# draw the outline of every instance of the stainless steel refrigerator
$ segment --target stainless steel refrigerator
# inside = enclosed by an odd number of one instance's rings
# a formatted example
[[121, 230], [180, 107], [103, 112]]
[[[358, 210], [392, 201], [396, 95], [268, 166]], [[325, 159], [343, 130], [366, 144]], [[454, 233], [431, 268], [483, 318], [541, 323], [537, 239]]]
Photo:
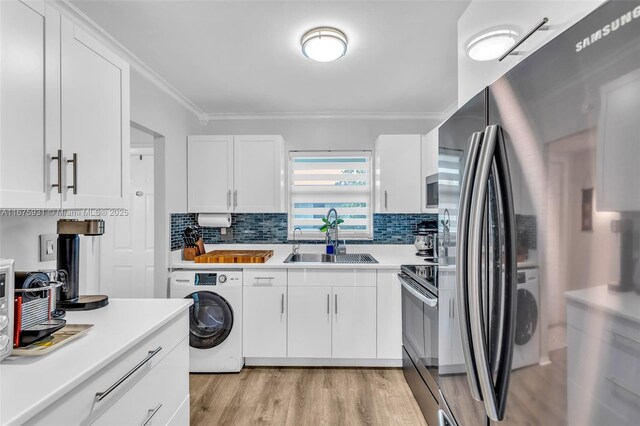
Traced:
[[461, 107], [440, 129], [440, 241], [451, 241], [441, 262], [454, 266], [456, 278], [455, 305], [464, 364], [442, 368], [438, 375], [442, 424], [477, 425], [496, 423], [507, 425], [638, 425], [640, 414], [640, 1], [609, 1], [551, 41]]

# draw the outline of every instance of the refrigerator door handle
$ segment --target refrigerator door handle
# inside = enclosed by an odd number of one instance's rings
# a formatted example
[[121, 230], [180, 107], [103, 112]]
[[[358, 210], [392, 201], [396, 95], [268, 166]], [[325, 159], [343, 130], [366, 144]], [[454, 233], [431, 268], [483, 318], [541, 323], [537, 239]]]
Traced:
[[497, 141], [495, 159], [499, 188], [501, 199], [499, 204], [501, 207], [504, 227], [502, 231], [504, 236], [504, 287], [501, 292], [501, 302], [502, 322], [499, 346], [498, 362], [496, 368], [495, 389], [494, 393], [497, 397], [497, 410], [498, 420], [502, 420], [506, 410], [506, 404], [510, 379], [515, 339], [517, 296], [517, 256], [516, 252], [517, 236], [513, 195], [506, 146], [502, 132], [498, 125], [488, 126], [494, 128], [497, 135]]
[[468, 294], [469, 285], [468, 280], [468, 238], [470, 206], [472, 197], [472, 190], [477, 170], [477, 164], [483, 136], [483, 132], [477, 132], [472, 135], [470, 148], [467, 159], [462, 181], [459, 208], [458, 231], [456, 237], [456, 258], [457, 270], [456, 279], [457, 295], [456, 299], [463, 352], [470, 391], [473, 398], [478, 401], [482, 400], [471, 339]]
[[494, 392], [493, 379], [489, 362], [489, 356], [486, 327], [483, 317], [481, 288], [483, 268], [482, 261], [483, 225], [485, 218], [485, 202], [488, 190], [490, 173], [492, 168], [498, 131], [496, 127], [490, 126], [485, 129], [485, 134], [479, 156], [478, 166], [473, 187], [469, 218], [469, 228], [468, 237], [469, 241], [467, 278], [468, 284], [469, 320], [472, 346], [479, 385], [487, 416], [494, 421], [499, 421], [496, 396]]

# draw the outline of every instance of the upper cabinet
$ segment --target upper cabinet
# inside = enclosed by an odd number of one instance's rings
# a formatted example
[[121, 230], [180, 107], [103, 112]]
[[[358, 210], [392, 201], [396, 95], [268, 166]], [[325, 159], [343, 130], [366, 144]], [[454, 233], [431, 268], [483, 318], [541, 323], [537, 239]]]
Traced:
[[[438, 174], [438, 132], [439, 128], [436, 128], [427, 134], [421, 136], [421, 178], [420, 182], [421, 188], [421, 211], [425, 213], [438, 213], [438, 209], [433, 207], [429, 208], [427, 206], [428, 197], [427, 197], [429, 189], [433, 190], [434, 186], [427, 187], [427, 181], [432, 181], [433, 177]], [[434, 188], [437, 188], [437, 175], [435, 179], [436, 184]]]
[[[493, 82], [529, 55], [548, 42], [599, 6], [605, 0], [573, 1], [514, 1], [510, 2], [500, 1], [476, 1], [471, 2], [458, 21], [458, 105], [461, 106], [484, 88]], [[518, 35], [517, 40], [533, 28], [546, 16], [548, 22], [542, 29], [535, 32], [516, 49], [517, 54], [508, 56], [503, 60], [476, 61], [469, 58], [467, 51], [468, 43], [489, 30], [504, 29], [515, 31]]]
[[2, 1], [0, 5], [1, 56], [0, 61], [0, 208], [76, 208], [125, 207], [127, 201], [129, 134], [129, 65], [43, 1]]
[[374, 144], [375, 166], [375, 213], [420, 213], [421, 207], [421, 135], [380, 135]]
[[284, 140], [280, 135], [261, 136], [257, 135], [237, 136], [204, 135], [188, 137], [188, 211], [199, 213], [234, 212], [243, 213], [272, 213], [285, 212], [285, 197]]

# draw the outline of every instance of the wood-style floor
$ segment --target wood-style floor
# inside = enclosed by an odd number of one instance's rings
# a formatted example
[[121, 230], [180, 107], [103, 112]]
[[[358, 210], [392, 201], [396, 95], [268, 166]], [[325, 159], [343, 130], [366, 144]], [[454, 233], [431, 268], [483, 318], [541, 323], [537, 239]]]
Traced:
[[290, 425], [294, 426], [331, 425], [409, 425], [424, 426], [426, 423], [400, 369], [367, 368], [245, 368], [238, 374], [194, 374], [190, 375], [191, 413], [191, 425]]

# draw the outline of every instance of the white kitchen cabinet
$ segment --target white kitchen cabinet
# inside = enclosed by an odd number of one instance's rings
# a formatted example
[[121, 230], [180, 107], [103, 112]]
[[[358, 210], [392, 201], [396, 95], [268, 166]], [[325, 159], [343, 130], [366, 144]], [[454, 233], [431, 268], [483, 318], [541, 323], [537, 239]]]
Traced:
[[61, 139], [67, 191], [63, 191], [62, 208], [122, 207], [128, 197], [130, 132], [129, 115], [129, 64], [63, 16], [61, 22]]
[[427, 202], [427, 190], [426, 181], [428, 177], [438, 173], [438, 134], [439, 128], [435, 128], [427, 134], [421, 136], [421, 178], [420, 182], [421, 188], [420, 192], [421, 196], [421, 211], [425, 213], [438, 213], [437, 208], [427, 208], [426, 204]]
[[287, 287], [285, 270], [246, 270], [243, 279], [243, 357], [274, 358], [283, 358], [287, 356]]
[[288, 357], [299, 358], [331, 358], [332, 331], [331, 326], [332, 317], [331, 310], [331, 296], [332, 290], [330, 286], [289, 286], [288, 315]]
[[375, 213], [421, 213], [421, 135], [380, 135], [374, 145], [375, 167]]
[[438, 311], [439, 331], [439, 364], [446, 373], [458, 373], [464, 371], [464, 358], [461, 339], [456, 305], [455, 276], [455, 272], [442, 272], [441, 270], [438, 297], [438, 303], [439, 307]]
[[640, 106], [640, 71], [636, 70], [605, 85], [601, 88], [601, 104], [600, 119], [598, 125], [596, 174], [597, 172], [596, 207], [598, 211], [640, 211], [640, 188], [637, 184], [640, 180], [640, 168], [637, 163], [640, 158], [640, 145], [637, 141], [640, 130], [640, 120], [638, 120], [637, 111]]
[[401, 285], [398, 278], [399, 270], [379, 270], [377, 273], [377, 357], [383, 359], [402, 359], [402, 298]]
[[188, 136], [188, 212], [232, 212], [233, 164], [233, 136]]
[[233, 136], [204, 135], [188, 137], [188, 164], [187, 168], [188, 186], [188, 211], [196, 213], [210, 213], [227, 212], [248, 213], [257, 212], [268, 213], [285, 212], [285, 202], [284, 141], [280, 135], [258, 136]]
[[[571, 1], [550, 1], [544, 2], [529, 0], [511, 2], [497, 1], [472, 1], [458, 20], [458, 107], [462, 105], [517, 64], [599, 6], [605, 0]], [[546, 30], [539, 30], [529, 37], [517, 50], [518, 54], [508, 56], [504, 60], [474, 61], [467, 54], [467, 47], [470, 41], [479, 35], [497, 28], [504, 28], [514, 30], [521, 36], [531, 29], [545, 17], [549, 18]]]
[[8, 1], [0, 3], [2, 46], [1, 50], [0, 111], [0, 208], [70, 208], [123, 207], [127, 203], [129, 132], [129, 65], [43, 1]]
[[376, 287], [333, 287], [332, 353], [332, 358], [376, 358]]

